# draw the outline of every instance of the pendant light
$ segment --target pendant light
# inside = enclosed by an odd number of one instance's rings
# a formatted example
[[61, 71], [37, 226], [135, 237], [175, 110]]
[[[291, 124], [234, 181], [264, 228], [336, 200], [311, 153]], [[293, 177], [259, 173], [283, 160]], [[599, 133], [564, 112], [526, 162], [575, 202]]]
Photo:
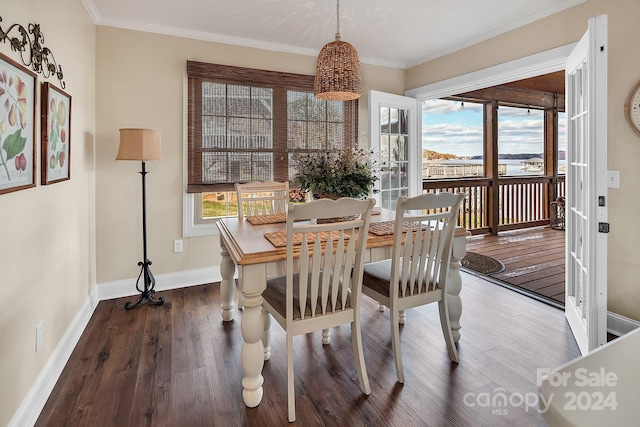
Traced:
[[317, 60], [316, 73], [314, 81], [314, 95], [318, 98], [324, 100], [337, 100], [342, 101], [358, 99], [362, 93], [362, 80], [359, 59], [356, 49], [350, 44], [341, 40], [339, 14], [339, 0], [337, 0], [336, 14], [337, 18], [337, 31], [335, 41], [326, 44], [321, 50]]

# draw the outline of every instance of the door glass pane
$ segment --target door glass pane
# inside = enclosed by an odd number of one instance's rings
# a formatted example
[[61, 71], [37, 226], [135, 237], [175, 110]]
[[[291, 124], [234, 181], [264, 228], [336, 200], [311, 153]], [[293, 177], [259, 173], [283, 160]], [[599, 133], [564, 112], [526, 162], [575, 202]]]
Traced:
[[380, 133], [383, 134], [388, 134], [389, 132], [389, 107], [381, 107], [380, 110]]
[[389, 135], [381, 135], [380, 138], [380, 146], [381, 144], [380, 151], [381, 160], [384, 164], [385, 162], [387, 165], [390, 160], [389, 153], [390, 142], [389, 141]]
[[409, 142], [408, 123], [409, 110], [392, 107], [380, 107], [380, 155], [382, 163], [379, 186], [381, 190], [381, 207], [385, 208], [394, 209], [398, 197], [402, 194], [408, 194], [408, 146]]

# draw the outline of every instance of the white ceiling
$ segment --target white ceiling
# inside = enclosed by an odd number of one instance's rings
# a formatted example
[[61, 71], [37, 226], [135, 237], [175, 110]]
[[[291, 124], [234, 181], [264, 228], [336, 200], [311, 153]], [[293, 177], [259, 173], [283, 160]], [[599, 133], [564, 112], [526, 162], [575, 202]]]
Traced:
[[[342, 37], [356, 48], [363, 63], [405, 68], [442, 56], [571, 7], [586, 0], [341, 0], [340, 5], [340, 30]], [[316, 56], [323, 45], [335, 39], [336, 27], [336, 0], [83, 0], [95, 23], [101, 25], [132, 29], [225, 43]]]

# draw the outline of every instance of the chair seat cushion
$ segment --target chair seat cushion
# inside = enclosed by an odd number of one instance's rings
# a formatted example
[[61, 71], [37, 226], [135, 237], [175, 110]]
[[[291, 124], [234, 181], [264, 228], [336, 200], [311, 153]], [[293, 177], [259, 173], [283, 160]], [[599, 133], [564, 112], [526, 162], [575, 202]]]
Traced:
[[370, 289], [386, 297], [389, 297], [390, 282], [391, 276], [391, 259], [367, 263], [363, 266], [363, 284], [362, 286]]
[[[366, 263], [363, 268], [363, 279], [362, 286], [370, 289], [386, 297], [390, 297], [390, 288], [392, 260], [389, 259], [381, 261]], [[421, 283], [419, 292], [415, 283], [414, 283], [409, 287], [411, 290], [406, 290], [409, 296], [415, 293], [423, 293], [427, 292], [427, 287], [425, 283]], [[435, 290], [440, 286], [434, 285], [430, 280], [429, 287], [430, 290]], [[402, 288], [401, 283], [398, 283], [398, 295], [402, 298]], [[398, 268], [402, 271], [402, 258]]]
[[[281, 316], [286, 317], [286, 275], [280, 277], [272, 278], [267, 280], [267, 287], [263, 293], [263, 297]], [[300, 309], [299, 286], [299, 275], [294, 273], [293, 280], [293, 291], [294, 295], [293, 308], [293, 320], [297, 320], [301, 319]], [[312, 314], [311, 311], [311, 305], [310, 284], [307, 287], [307, 301], [305, 305], [305, 318], [310, 318]], [[322, 314], [321, 296], [320, 291], [316, 303], [315, 315], [317, 316]], [[330, 295], [332, 291], [330, 285], [326, 311], [333, 312]], [[350, 292], [347, 296], [344, 309], [351, 307]], [[336, 304], [336, 311], [342, 310], [340, 296], [338, 296], [338, 300]], [[338, 292], [340, 295], [341, 289]]]

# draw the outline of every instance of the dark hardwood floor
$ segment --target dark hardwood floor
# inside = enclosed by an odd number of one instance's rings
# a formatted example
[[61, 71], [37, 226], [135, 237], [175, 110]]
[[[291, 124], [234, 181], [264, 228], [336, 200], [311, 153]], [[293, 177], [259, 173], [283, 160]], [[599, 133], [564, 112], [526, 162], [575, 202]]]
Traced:
[[553, 304], [564, 306], [565, 298], [565, 231], [554, 229], [550, 227], [536, 227], [534, 228], [504, 232], [494, 235], [473, 236], [467, 239], [467, 250], [489, 256], [502, 261], [505, 266], [504, 272], [490, 274], [489, 278], [525, 291]]
[[[320, 332], [295, 338], [296, 426], [545, 426], [544, 420], [537, 408], [517, 403], [537, 396], [537, 369], [556, 367], [578, 356], [579, 352], [567, 325], [562, 311], [463, 272], [463, 297], [462, 336], [459, 344], [460, 364], [450, 363], [440, 328], [436, 304], [408, 311], [406, 325], [400, 330], [406, 380], [404, 385], [397, 383], [390, 341], [388, 310], [381, 314], [373, 301], [365, 297], [362, 312], [365, 355], [372, 391], [368, 398], [360, 392], [351, 349], [349, 326], [333, 328], [331, 345], [322, 346]], [[246, 408], [241, 397], [242, 372], [239, 365], [241, 346], [240, 313], [229, 323], [221, 322], [219, 284], [209, 284], [157, 293], [167, 298], [164, 306], [143, 306], [130, 311], [124, 309], [125, 298], [100, 302], [37, 421], [37, 426], [287, 426], [286, 372], [284, 334], [276, 322], [272, 322], [272, 357], [264, 366], [264, 398], [257, 408]], [[497, 395], [510, 396], [515, 404], [499, 407], [485, 404]]]

